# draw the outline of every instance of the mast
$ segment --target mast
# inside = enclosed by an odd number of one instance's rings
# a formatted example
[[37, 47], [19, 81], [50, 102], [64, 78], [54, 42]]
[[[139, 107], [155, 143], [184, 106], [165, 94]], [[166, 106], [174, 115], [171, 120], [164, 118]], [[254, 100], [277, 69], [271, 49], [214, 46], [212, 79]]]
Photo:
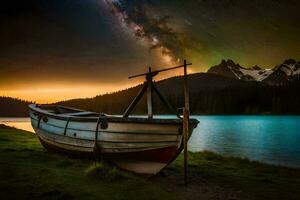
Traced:
[[183, 81], [184, 97], [184, 103], [182, 123], [183, 132], [182, 133], [183, 140], [184, 162], [184, 185], [187, 185], [188, 181], [188, 149], [189, 127], [189, 118], [190, 114], [189, 97], [188, 83], [187, 74], [187, 66], [193, 63], [187, 63], [185, 59], [183, 65], [173, 67], [160, 70], [152, 71], [151, 67], [148, 68], [148, 72], [146, 73], [130, 76], [129, 79], [144, 76], [146, 77], [146, 81], [144, 83], [142, 88], [138, 94], [126, 110], [123, 115], [123, 117], [128, 117], [135, 107], [145, 92], [147, 92], [147, 104], [148, 118], [151, 119], [153, 118], [152, 91], [156, 92], [159, 98], [168, 109], [172, 112], [177, 115], [178, 118], [182, 118], [180, 116], [172, 106], [157, 89], [153, 82], [153, 77], [161, 72], [179, 68], [183, 67], [184, 71]]
[[[153, 91], [157, 94], [159, 98], [166, 107], [174, 114], [179, 118], [181, 118], [180, 116], [174, 108], [158, 90], [156, 86], [154, 85], [153, 78], [161, 72], [162, 72], [179, 68], [184, 68], [185, 78], [186, 76], [187, 71], [186, 69], [188, 65], [192, 65], [192, 63], [187, 63], [185, 59], [183, 65], [181, 65], [177, 66], [160, 70], [158, 70], [152, 71], [151, 67], [148, 68], [148, 72], [136, 75], [130, 76], [129, 79], [136, 78], [136, 77], [145, 76], [146, 81], [144, 83], [141, 90], [140, 90], [138, 94], [133, 100], [129, 106], [126, 110], [123, 115], [124, 118], [127, 118], [134, 109], [141, 98], [144, 94], [146, 91], [147, 95], [147, 108], [148, 118], [151, 119], [153, 118], [153, 100], [152, 95]], [[185, 98], [185, 102], [188, 102], [188, 98], [189, 97]], [[187, 93], [185, 88], [185, 90], [184, 89], [186, 95]], [[187, 85], [183, 87], [187, 88]], [[189, 106], [188, 109], [189, 111]]]

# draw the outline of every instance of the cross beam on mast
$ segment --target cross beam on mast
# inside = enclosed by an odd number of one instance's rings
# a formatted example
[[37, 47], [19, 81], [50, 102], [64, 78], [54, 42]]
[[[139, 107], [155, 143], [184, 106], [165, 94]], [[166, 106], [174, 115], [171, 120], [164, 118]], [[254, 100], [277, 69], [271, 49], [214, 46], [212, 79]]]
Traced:
[[157, 94], [159, 98], [168, 109], [179, 118], [180, 118], [180, 116], [172, 106], [158, 90], [154, 84], [153, 81], [153, 77], [157, 75], [161, 72], [167, 71], [183, 67], [184, 68], [185, 76], [186, 74], [186, 67], [190, 65], [192, 65], [192, 63], [186, 63], [186, 60], [184, 60], [184, 64], [173, 67], [152, 71], [151, 67], [148, 68], [148, 72], [146, 73], [139, 74], [128, 77], [130, 79], [138, 77], [145, 76], [146, 80], [144, 83], [142, 88], [126, 110], [123, 115], [123, 117], [128, 117], [131, 112], [133, 111], [136, 106], [138, 102], [144, 94], [146, 91], [147, 93], [147, 107], [148, 117], [149, 119], [153, 118], [153, 109], [152, 100], [153, 102], [152, 95], [153, 91]]
[[[128, 77], [130, 79], [138, 77], [143, 76], [151, 75], [153, 77], [157, 75], [158, 73], [171, 70], [183, 67], [186, 65], [182, 64], [184, 65], [181, 65], [173, 67], [160, 70], [157, 70], [149, 72], [136, 75], [135, 75]], [[192, 65], [192, 63], [187, 63], [186, 66], [187, 66]]]

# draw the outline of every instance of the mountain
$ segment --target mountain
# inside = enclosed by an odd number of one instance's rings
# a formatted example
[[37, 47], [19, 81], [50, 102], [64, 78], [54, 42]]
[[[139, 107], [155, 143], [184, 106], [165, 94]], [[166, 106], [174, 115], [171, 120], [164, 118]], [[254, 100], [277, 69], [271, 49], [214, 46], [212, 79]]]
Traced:
[[288, 81], [292, 81], [299, 80], [300, 72], [300, 62], [296, 62], [296, 61], [292, 59], [288, 59], [290, 60], [286, 60], [283, 64], [277, 66], [272, 69], [272, 73], [265, 79], [264, 78], [264, 82], [271, 84], [278, 84], [283, 83]]
[[[188, 75], [188, 79], [190, 98], [190, 105], [192, 114], [300, 114], [300, 87], [299, 62], [290, 59], [270, 70], [266, 70], [256, 66], [249, 68], [245, 68], [235, 63], [231, 60], [223, 61], [218, 65], [212, 67], [208, 73], [197, 73]], [[110, 114], [122, 114], [137, 94], [142, 85], [139, 85], [128, 89], [98, 96], [91, 98], [69, 100], [55, 103], [67, 106], [74, 107], [97, 112], [104, 112]], [[156, 87], [175, 108], [180, 108], [184, 106], [183, 95], [183, 78], [179, 76], [155, 82]], [[0, 117], [21, 117], [28, 116], [28, 110], [27, 106], [30, 102], [20, 100], [7, 97], [0, 97]], [[154, 113], [161, 114], [171, 114], [160, 101], [157, 95], [154, 93], [153, 100]], [[134, 111], [135, 114], [145, 114], [147, 111], [146, 100], [145, 95]]]
[[263, 69], [257, 66], [249, 68], [245, 68], [237, 64], [233, 61], [229, 59], [230, 60], [224, 60], [219, 64], [210, 68], [208, 71], [208, 73], [216, 74], [227, 77], [247, 81], [259, 81], [264, 82], [271, 85], [277, 85], [284, 84], [290, 81], [298, 80], [300, 75], [300, 62], [294, 61], [296, 60], [290, 59], [286, 60], [283, 64], [278, 65], [271, 69]]
[[[194, 74], [190, 74], [188, 78], [191, 110], [192, 114], [278, 114], [300, 114], [300, 94], [297, 92], [300, 88], [300, 84], [292, 85], [269, 85], [262, 82], [254, 81], [244, 81], [237, 78], [231, 78], [212, 73], [198, 73]], [[133, 99], [140, 89], [141, 85], [110, 94], [101, 95], [93, 98], [81, 99], [74, 99], [69, 101], [59, 102], [59, 104], [88, 110], [113, 114], [122, 114]], [[180, 108], [184, 106], [183, 97], [182, 77], [173, 77], [161, 81], [155, 82], [156, 86], [175, 108]], [[155, 94], [153, 95], [154, 108], [154, 113], [161, 114], [169, 114], [170, 112], [164, 107]], [[134, 114], [144, 114], [147, 112], [146, 107], [146, 99], [144, 97], [135, 110]]]
[[0, 95], [0, 117], [28, 117], [28, 106], [31, 102], [18, 99], [9, 97], [1, 97]]

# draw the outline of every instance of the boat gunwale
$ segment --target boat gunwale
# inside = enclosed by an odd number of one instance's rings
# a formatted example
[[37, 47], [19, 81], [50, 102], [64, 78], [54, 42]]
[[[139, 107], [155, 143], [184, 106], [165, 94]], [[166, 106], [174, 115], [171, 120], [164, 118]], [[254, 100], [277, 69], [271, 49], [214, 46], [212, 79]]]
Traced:
[[[128, 134], [133, 134], [138, 135], [142, 134], [149, 135], [161, 135], [174, 136], [178, 136], [182, 134], [178, 133], [161, 133], [145, 132], [138, 132], [122, 131], [114, 131], [102, 130], [103, 129], [99, 130], [99, 133], [105, 133]], [[68, 127], [66, 130], [80, 131], [85, 132], [90, 132], [94, 133], [97, 131], [95, 130], [87, 130], [83, 129], [73, 128]], [[46, 125], [51, 126], [56, 128], [65, 129], [65, 127], [61, 127], [47, 122]], [[38, 121], [37, 119], [31, 117], [30, 116], [31, 120]], [[40, 127], [39, 129], [41, 129]]]
[[[88, 117], [70, 116], [64, 115], [64, 116], [51, 113], [41, 108], [37, 107], [37, 104], [30, 104], [28, 107], [32, 112], [39, 113], [43, 115], [51, 117], [55, 119], [58, 119], [68, 121], [66, 120], [77, 122], [97, 122], [99, 118], [108, 122], [113, 122], [128, 123], [128, 122], [133, 123], [137, 123], [158, 124], [164, 124], [168, 125], [169, 124], [182, 124], [182, 119], [158, 119], [150, 118], [152, 119], [146, 118], [129, 117], [127, 118], [122, 117], [107, 115], [109, 116], [100, 116], [100, 112], [98, 117]], [[194, 119], [190, 119], [190, 123], [192, 127], [196, 127], [199, 122], [198, 120]], [[86, 111], [84, 110], [80, 110], [62, 106], [56, 105], [46, 105], [49, 106], [57, 107], [80, 111]]]

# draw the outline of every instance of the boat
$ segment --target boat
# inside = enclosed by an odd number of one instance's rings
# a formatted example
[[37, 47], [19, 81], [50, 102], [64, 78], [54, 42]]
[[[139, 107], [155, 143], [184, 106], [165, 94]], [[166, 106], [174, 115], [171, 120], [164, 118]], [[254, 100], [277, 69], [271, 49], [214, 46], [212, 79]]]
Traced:
[[[122, 169], [141, 174], [156, 174], [173, 161], [182, 152], [184, 145], [184, 129], [183, 124], [184, 120], [179, 114], [177, 118], [154, 118], [152, 113], [151, 94], [147, 93], [148, 105], [148, 117], [133, 117], [129, 115], [143, 94], [146, 90], [151, 93], [156, 90], [151, 78], [159, 72], [150, 70], [146, 75], [146, 81], [143, 88], [130, 105], [122, 116], [109, 115], [104, 113], [97, 113], [58, 105], [40, 104], [29, 104], [31, 123], [33, 128], [42, 145], [48, 150], [51, 151], [88, 157], [103, 158], [113, 163]], [[189, 138], [199, 122], [195, 119], [188, 119], [188, 129], [187, 137]], [[174, 111], [163, 96], [157, 91], [166, 105]], [[152, 87], [150, 92], [148, 87]]]

